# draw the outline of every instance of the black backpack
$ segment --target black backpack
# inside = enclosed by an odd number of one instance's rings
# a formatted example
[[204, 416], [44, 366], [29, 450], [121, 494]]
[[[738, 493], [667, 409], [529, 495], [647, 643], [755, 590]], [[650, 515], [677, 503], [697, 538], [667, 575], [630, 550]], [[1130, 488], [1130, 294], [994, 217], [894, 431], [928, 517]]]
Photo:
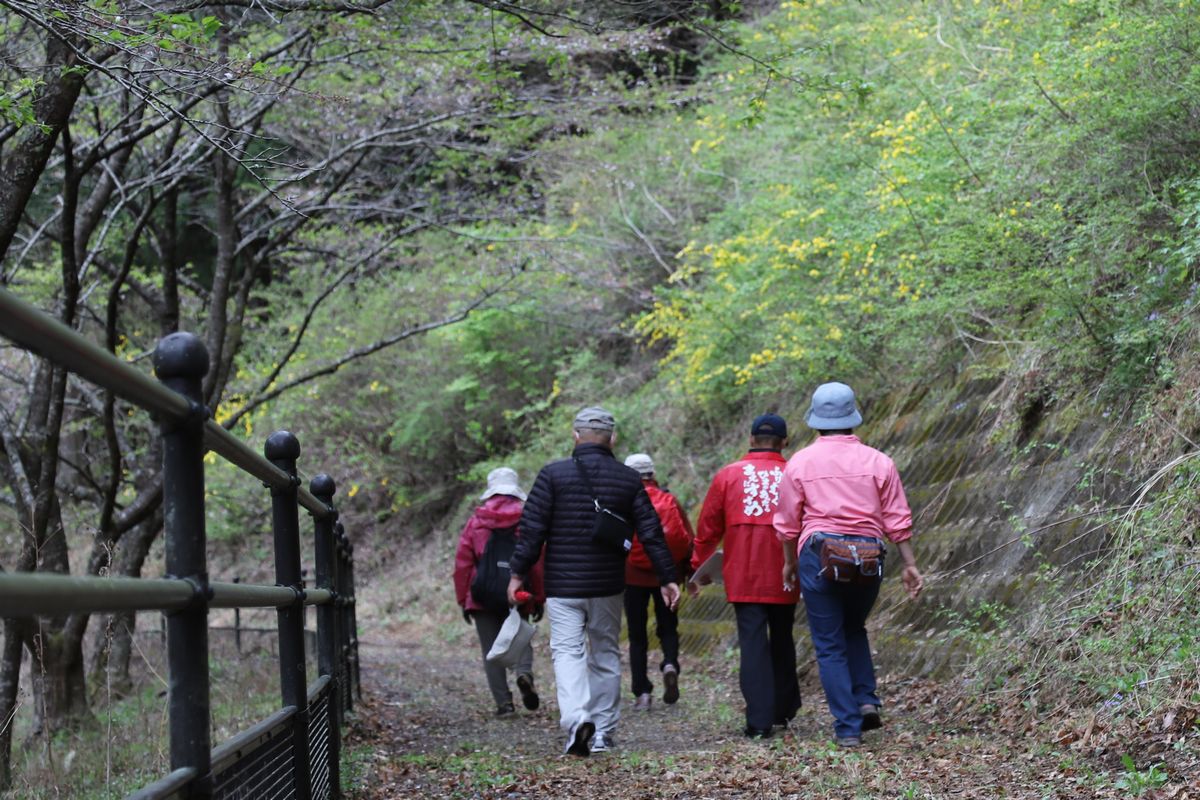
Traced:
[[472, 598], [484, 608], [500, 615], [506, 615], [509, 610], [507, 590], [511, 575], [509, 563], [516, 546], [516, 527], [492, 529], [470, 587]]

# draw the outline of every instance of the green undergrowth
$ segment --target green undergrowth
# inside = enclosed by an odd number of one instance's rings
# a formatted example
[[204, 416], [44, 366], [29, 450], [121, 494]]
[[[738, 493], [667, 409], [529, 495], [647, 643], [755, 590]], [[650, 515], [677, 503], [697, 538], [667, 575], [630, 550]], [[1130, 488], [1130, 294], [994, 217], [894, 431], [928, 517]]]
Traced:
[[1034, 722], [1042, 736], [1085, 753], [1106, 757], [1135, 795], [1200, 767], [1200, 648], [1195, 621], [1200, 612], [1200, 566], [1197, 509], [1200, 505], [1200, 453], [1188, 452], [1153, 474], [1139, 503], [1127, 511], [1114, 514], [1093, 560], [1068, 578], [1041, 583], [1037, 609], [1023, 609], [1019, 617], [1009, 611], [964, 618], [956, 633], [975, 649], [971, 678], [977, 710], [1016, 727]]
[[[574, 132], [537, 138], [522, 178], [539, 199], [536, 212], [417, 233], [397, 255], [399, 272], [362, 275], [344, 300], [321, 309], [296, 363], [318, 364], [405, 319], [452, 312], [481, 287], [497, 294], [466, 322], [406, 343], [260, 408], [235, 427], [256, 442], [278, 426], [301, 434], [303, 471], [335, 470], [342, 507], [371, 526], [433, 528], [499, 463], [512, 462], [526, 477], [569, 445], [569, 417], [581, 404], [603, 402], [621, 419], [621, 449], [649, 451], [670, 467], [669, 483], [696, 503], [714, 467], [736, 454], [745, 422], [768, 407], [798, 417], [814, 384], [834, 377], [853, 382], [867, 399], [973, 362], [993, 365], [1028, 402], [1054, 406], [1093, 396], [1118, 410], [1176, 382], [1181, 367], [1172, 345], [1194, 328], [1200, 224], [1200, 142], [1193, 121], [1200, 103], [1197, 1], [865, 2], [783, 2], [770, 14], [734, 26], [701, 58], [702, 72], [694, 83], [641, 85], [617, 108], [571, 117]], [[263, 520], [231, 514], [214, 522], [215, 535], [239, 543]], [[250, 386], [272, 371], [268, 355], [250, 349], [235, 381]], [[249, 488], [213, 484], [213, 503], [236, 508]]]
[[[84, 800], [117, 800], [170, 773], [169, 730], [166, 684], [158, 677], [166, 674], [156, 636], [142, 637], [135, 658], [144, 659], [148, 674], [135, 691], [124, 697], [107, 696], [104, 685], [91, 688], [96, 708], [92, 717], [74, 730], [57, 733], [48, 741], [18, 728], [13, 757], [15, 778], [12, 788], [0, 796], [14, 800], [47, 800], [64, 796]], [[280, 708], [277, 664], [268, 649], [255, 644], [256, 636], [247, 633], [244, 653], [232, 654], [232, 637], [212, 636], [214, 647], [222, 652], [210, 659], [212, 742], [214, 746], [272, 714]]]

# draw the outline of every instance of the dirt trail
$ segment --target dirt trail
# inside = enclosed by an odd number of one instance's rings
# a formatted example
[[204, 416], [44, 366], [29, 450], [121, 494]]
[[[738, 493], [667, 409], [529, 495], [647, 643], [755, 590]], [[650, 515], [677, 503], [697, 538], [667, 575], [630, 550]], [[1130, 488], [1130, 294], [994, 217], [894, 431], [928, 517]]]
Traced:
[[614, 750], [585, 759], [563, 757], [545, 630], [535, 639], [536, 673], [543, 707], [509, 719], [495, 720], [473, 637], [462, 623], [435, 644], [398, 634], [375, 638], [362, 646], [364, 698], [347, 740], [355, 800], [390, 798], [751, 798], [1091, 798], [1131, 796], [1064, 748], [1051, 748], [1031, 738], [1005, 736], [966, 723], [961, 709], [946, 708], [938, 684], [884, 680], [880, 690], [887, 704], [884, 731], [868, 734], [863, 749], [845, 752], [830, 746], [830, 720], [811, 664], [803, 680], [805, 706], [789, 730], [769, 741], [751, 741], [741, 737], [742, 705], [737, 687], [735, 654], [715, 655], [701, 666], [684, 660], [680, 703], [669, 707], [657, 700], [651, 712], [633, 712], [626, 697]]

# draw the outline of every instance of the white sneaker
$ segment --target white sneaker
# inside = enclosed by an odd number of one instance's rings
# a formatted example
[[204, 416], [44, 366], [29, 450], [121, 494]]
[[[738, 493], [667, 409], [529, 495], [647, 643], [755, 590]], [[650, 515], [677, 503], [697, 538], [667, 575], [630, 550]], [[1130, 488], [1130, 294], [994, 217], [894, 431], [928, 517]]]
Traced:
[[652, 695], [649, 693], [638, 695], [632, 708], [636, 711], [648, 711], [651, 709], [652, 701]]
[[616, 744], [611, 733], [599, 733], [593, 738], [590, 749], [592, 753], [606, 752]]

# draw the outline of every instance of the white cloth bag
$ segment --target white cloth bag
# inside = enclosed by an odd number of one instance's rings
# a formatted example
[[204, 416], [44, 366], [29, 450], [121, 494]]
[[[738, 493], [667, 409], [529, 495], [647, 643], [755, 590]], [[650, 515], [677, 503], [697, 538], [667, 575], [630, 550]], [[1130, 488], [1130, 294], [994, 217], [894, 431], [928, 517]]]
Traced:
[[502, 625], [493, 644], [486, 657], [487, 662], [497, 663], [507, 667], [512, 667], [516, 665], [524, 648], [529, 644], [537, 629], [536, 626], [522, 619], [515, 607], [510, 609], [509, 614]]

